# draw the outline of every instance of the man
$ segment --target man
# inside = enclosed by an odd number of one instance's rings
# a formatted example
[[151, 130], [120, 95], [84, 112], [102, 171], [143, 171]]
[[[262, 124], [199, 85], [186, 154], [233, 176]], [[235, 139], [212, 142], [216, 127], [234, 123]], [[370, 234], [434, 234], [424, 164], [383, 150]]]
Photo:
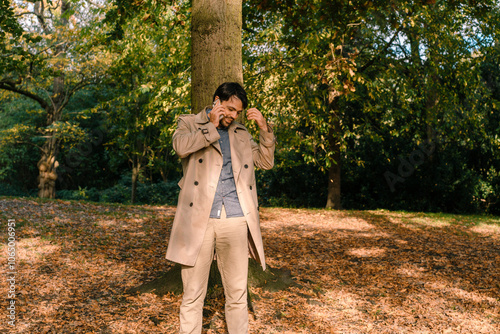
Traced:
[[237, 83], [224, 83], [215, 90], [212, 108], [206, 108], [197, 114], [180, 116], [177, 128], [173, 136], [173, 148], [182, 159], [183, 176], [179, 183], [180, 191], [176, 213], [167, 250], [166, 259], [182, 264], [182, 277], [184, 293], [180, 311], [180, 333], [202, 333], [202, 310], [207, 288], [210, 267], [215, 253], [224, 288], [226, 300], [225, 311], [228, 330], [230, 334], [248, 333], [247, 293], [248, 259], [249, 254], [260, 263], [265, 271], [265, 259], [260, 228], [254, 166], [263, 169], [272, 169], [274, 161], [275, 137], [262, 114], [257, 108], [249, 108], [246, 113], [247, 119], [256, 123], [260, 130], [259, 145], [255, 142], [246, 128], [235, 120], [247, 106], [246, 91]]

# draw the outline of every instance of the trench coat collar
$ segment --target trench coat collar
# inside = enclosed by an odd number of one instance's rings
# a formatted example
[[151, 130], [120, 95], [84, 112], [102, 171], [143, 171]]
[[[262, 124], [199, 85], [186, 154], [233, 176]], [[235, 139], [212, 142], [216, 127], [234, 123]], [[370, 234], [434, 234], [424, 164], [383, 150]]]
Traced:
[[205, 124], [209, 122], [209, 119], [207, 113], [207, 109], [210, 107], [205, 107], [202, 111], [197, 114], [196, 114], [195, 118], [195, 122], [199, 124]]

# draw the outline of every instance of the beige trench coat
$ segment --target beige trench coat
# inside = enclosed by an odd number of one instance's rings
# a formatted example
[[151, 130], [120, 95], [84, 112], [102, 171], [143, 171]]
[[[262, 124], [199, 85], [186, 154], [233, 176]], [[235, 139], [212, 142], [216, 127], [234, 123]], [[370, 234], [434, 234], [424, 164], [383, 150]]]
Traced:
[[[180, 116], [177, 128], [173, 136], [173, 146], [176, 153], [180, 156], [183, 170], [183, 176], [179, 183], [180, 190], [176, 214], [174, 220], [166, 255], [168, 260], [189, 266], [194, 266], [199, 253], [209, 217], [222, 167], [223, 160], [219, 142], [220, 137], [215, 126], [209, 120], [205, 109], [199, 113]], [[271, 169], [274, 164], [274, 158], [275, 140], [273, 132], [260, 131], [259, 144], [255, 142], [250, 134], [242, 124], [233, 121], [228, 130], [233, 171], [238, 197], [247, 222], [249, 233], [249, 254], [266, 269], [263, 244], [260, 227], [254, 166], [263, 169]]]

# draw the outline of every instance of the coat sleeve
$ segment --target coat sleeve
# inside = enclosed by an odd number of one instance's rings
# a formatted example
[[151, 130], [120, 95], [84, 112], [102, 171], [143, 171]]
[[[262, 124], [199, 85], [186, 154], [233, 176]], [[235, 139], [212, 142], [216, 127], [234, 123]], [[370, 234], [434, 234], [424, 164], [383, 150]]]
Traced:
[[220, 136], [215, 126], [210, 122], [203, 124], [199, 124], [196, 128], [193, 115], [179, 116], [178, 126], [173, 135], [173, 147], [175, 151], [180, 158], [184, 158], [195, 152], [207, 147], [212, 143], [218, 140]]
[[276, 140], [272, 128], [268, 125], [268, 131], [260, 131], [259, 138], [259, 145], [251, 137], [252, 150], [254, 163], [256, 167], [266, 170], [271, 169], [274, 165], [274, 156], [275, 146]]

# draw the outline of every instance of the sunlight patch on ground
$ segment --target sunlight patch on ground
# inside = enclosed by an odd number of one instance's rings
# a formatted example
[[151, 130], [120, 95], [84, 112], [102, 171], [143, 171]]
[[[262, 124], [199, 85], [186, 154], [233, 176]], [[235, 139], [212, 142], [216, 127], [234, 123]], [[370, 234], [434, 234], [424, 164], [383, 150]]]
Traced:
[[409, 222], [417, 224], [432, 227], [444, 227], [449, 226], [451, 225], [451, 221], [447, 219], [441, 219], [425, 217], [412, 217], [414, 218], [409, 218]]
[[34, 309], [32, 311], [33, 314], [44, 317], [49, 317], [54, 316], [57, 312], [58, 307], [57, 304], [51, 301], [41, 301], [38, 306]]
[[425, 269], [414, 265], [408, 264], [407, 264], [396, 270], [397, 273], [404, 276], [408, 277], [417, 278], [422, 277], [422, 274], [425, 273]]
[[[101, 277], [125, 277], [129, 275], [131, 270], [130, 266], [125, 263], [121, 263], [118, 261], [113, 261], [106, 259], [101, 256], [96, 256], [91, 259], [81, 256], [72, 260], [66, 261], [68, 266], [72, 267], [81, 271]], [[88, 280], [85, 276], [84, 280]]]
[[331, 227], [334, 229], [346, 230], [359, 231], [364, 231], [369, 230], [374, 228], [374, 226], [368, 223], [363, 219], [351, 218], [345, 218], [341, 220], [335, 220], [331, 222]]
[[366, 332], [367, 328], [365, 327], [371, 327], [368, 317], [371, 316], [366, 312], [373, 306], [362, 297], [362, 296], [348, 292], [344, 289], [339, 290], [331, 290], [327, 291], [322, 299], [326, 303], [322, 306], [315, 306], [314, 313], [310, 313], [316, 318], [314, 320], [319, 323], [324, 322], [328, 323], [334, 331], [331, 333], [357, 333]]
[[102, 219], [104, 220], [99, 220], [96, 224], [101, 227], [105, 227], [104, 228], [111, 226], [115, 226], [117, 222], [115, 219], [110, 219], [106, 220]]
[[409, 228], [415, 228], [415, 224], [416, 225], [435, 227], [444, 227], [452, 225], [455, 220], [453, 216], [438, 214], [411, 213], [405, 212], [393, 212], [385, 210], [376, 210], [374, 211], [367, 211], [378, 215], [382, 215], [391, 222], [397, 224], [401, 224]]
[[371, 231], [369, 232], [365, 232], [356, 234], [356, 236], [360, 237], [373, 238], [389, 238], [393, 237], [389, 234], [384, 232], [379, 232]]
[[316, 228], [320, 226], [330, 230], [339, 230], [362, 231], [372, 230], [375, 227], [363, 219], [352, 217], [340, 217], [324, 214], [317, 214], [311, 215], [310, 213], [308, 217], [304, 217], [304, 221], [307, 221], [308, 225], [312, 225]]
[[131, 231], [130, 236], [137, 237], [147, 237], [146, 233], [144, 231], [141, 231], [137, 232], [132, 232]]
[[471, 228], [471, 231], [481, 234], [486, 235], [500, 235], [500, 226], [498, 225], [493, 225], [482, 223], [480, 223], [480, 224]]
[[[413, 320], [423, 318], [429, 319], [431, 324], [439, 325], [442, 329], [438, 332], [445, 333], [498, 333], [495, 325], [484, 321], [487, 316], [483, 311], [479, 312], [475, 309], [471, 309], [462, 304], [457, 301], [451, 300], [442, 295], [442, 291], [435, 291], [439, 294], [409, 294], [404, 302], [404, 305], [411, 305], [412, 312], [411, 316]], [[434, 333], [429, 331], [428, 333]]]
[[385, 249], [379, 248], [373, 247], [375, 248], [359, 248], [351, 249], [347, 251], [347, 254], [359, 257], [379, 257], [384, 255], [386, 251]]
[[16, 249], [17, 251], [18, 260], [22, 261], [26, 261], [28, 263], [32, 263], [38, 261], [42, 259], [47, 255], [60, 250], [60, 246], [51, 244], [51, 242], [46, 240], [42, 240], [39, 236], [35, 238], [23, 238], [18, 241]]
[[318, 229], [337, 230], [366, 231], [374, 228], [374, 225], [368, 223], [365, 219], [354, 217], [350, 217], [339, 211], [312, 210], [304, 209], [276, 209], [264, 208], [261, 213], [261, 223], [267, 223], [271, 226], [285, 226], [296, 225], [303, 227]]
[[353, 310], [360, 306], [360, 300], [358, 295], [351, 293], [342, 289], [340, 290], [329, 290], [325, 293], [324, 298], [328, 303], [345, 310]]
[[119, 320], [113, 321], [111, 322], [109, 327], [112, 331], [114, 333], [138, 333], [139, 331], [139, 319], [132, 319], [128, 320]]
[[[131, 218], [133, 219], [128, 219], [127, 222], [132, 223], [134, 225], [139, 225], [143, 223], [144, 222], [144, 218]], [[125, 226], [128, 227], [130, 226]]]
[[394, 217], [387, 217], [388, 221], [393, 224], [397, 225], [401, 225], [411, 230], [419, 231], [421, 229], [419, 228], [413, 224], [409, 223], [408, 220], [404, 221], [400, 218]]
[[441, 219], [426, 217], [414, 217], [407, 215], [395, 214], [387, 215], [387, 219], [392, 223], [402, 225], [406, 227], [415, 230], [419, 230], [418, 226], [439, 227], [444, 227], [452, 225], [451, 220], [447, 219]]
[[481, 294], [473, 291], [467, 291], [459, 288], [453, 287], [448, 286], [450, 285], [439, 283], [433, 283], [433, 284], [428, 285], [434, 289], [443, 291], [448, 294], [453, 295], [462, 300], [468, 300], [472, 302], [480, 304], [485, 303], [490, 304], [497, 307], [497, 311], [500, 310], [500, 300], [487, 296]]

